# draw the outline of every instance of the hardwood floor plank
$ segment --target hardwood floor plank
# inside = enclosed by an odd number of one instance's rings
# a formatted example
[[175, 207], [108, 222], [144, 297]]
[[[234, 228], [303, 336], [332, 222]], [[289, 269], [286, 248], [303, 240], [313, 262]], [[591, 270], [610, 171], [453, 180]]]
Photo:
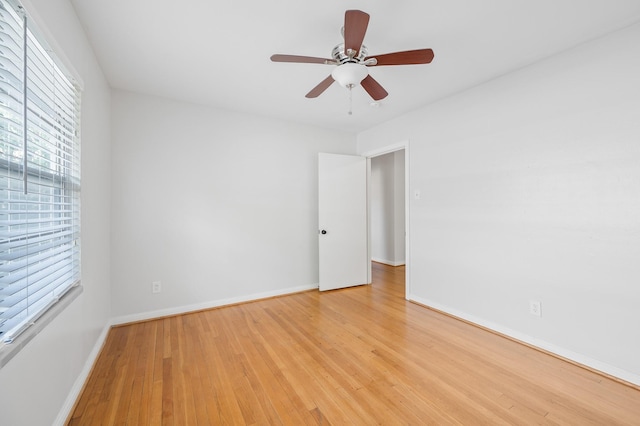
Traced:
[[162, 395], [162, 425], [173, 425], [174, 412], [173, 399], [174, 390], [173, 387], [173, 365], [171, 357], [165, 357], [163, 360]]
[[155, 355], [157, 351], [157, 337], [158, 321], [144, 323], [144, 340], [139, 349], [142, 353], [136, 371], [136, 379], [140, 384], [140, 389], [136, 389], [135, 397], [132, 401], [135, 407], [128, 417], [127, 424], [149, 424], [151, 416], [150, 409], [149, 398], [152, 393], [154, 376], [154, 371], [156, 363]]
[[157, 425], [162, 424], [163, 412], [163, 402], [162, 397], [164, 384], [162, 380], [157, 380], [153, 382], [153, 384], [150, 393], [149, 399], [147, 403], [149, 408], [149, 423], [138, 423], [142, 424]]
[[404, 268], [373, 264], [373, 285], [320, 293], [312, 291], [112, 328], [68, 423], [72, 425], [125, 424], [134, 425], [249, 424], [316, 425], [369, 424], [526, 425], [531, 424], [640, 425], [640, 394], [639, 390], [527, 346], [404, 299]]

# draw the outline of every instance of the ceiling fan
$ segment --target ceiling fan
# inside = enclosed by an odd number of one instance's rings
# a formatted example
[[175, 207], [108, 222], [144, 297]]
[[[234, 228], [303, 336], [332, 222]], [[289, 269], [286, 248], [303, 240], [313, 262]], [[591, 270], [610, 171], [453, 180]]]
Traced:
[[368, 67], [390, 65], [428, 64], [433, 60], [434, 54], [432, 49], [423, 49], [404, 51], [378, 55], [368, 56], [368, 51], [363, 42], [367, 29], [370, 17], [367, 13], [359, 10], [346, 10], [343, 31], [344, 42], [335, 46], [332, 52], [332, 59], [293, 55], [275, 54], [270, 57], [272, 62], [312, 63], [332, 65], [337, 66], [329, 76], [310, 91], [305, 97], [310, 98], [316, 98], [336, 81], [341, 85], [349, 89], [361, 84], [365, 91], [376, 101], [384, 99], [389, 93], [368, 73]]

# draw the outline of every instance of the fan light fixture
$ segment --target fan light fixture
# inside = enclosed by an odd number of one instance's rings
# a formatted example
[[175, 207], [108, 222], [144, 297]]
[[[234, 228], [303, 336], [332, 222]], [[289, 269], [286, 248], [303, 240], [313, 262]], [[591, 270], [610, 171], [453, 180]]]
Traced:
[[396, 65], [428, 64], [434, 59], [433, 49], [421, 49], [395, 52], [379, 55], [369, 56], [367, 48], [363, 43], [369, 22], [370, 15], [360, 10], [346, 10], [342, 33], [344, 41], [333, 48], [331, 58], [314, 57], [283, 54], [273, 54], [270, 61], [277, 62], [308, 63], [329, 65], [336, 66], [331, 75], [324, 79], [305, 95], [306, 98], [317, 98], [336, 81], [342, 86], [351, 90], [360, 84], [375, 102], [379, 101], [387, 97], [388, 93], [368, 72], [369, 67]]
[[342, 86], [350, 89], [360, 84], [364, 78], [368, 77], [368, 71], [365, 65], [354, 63], [345, 63], [336, 67], [331, 74], [332, 78]]

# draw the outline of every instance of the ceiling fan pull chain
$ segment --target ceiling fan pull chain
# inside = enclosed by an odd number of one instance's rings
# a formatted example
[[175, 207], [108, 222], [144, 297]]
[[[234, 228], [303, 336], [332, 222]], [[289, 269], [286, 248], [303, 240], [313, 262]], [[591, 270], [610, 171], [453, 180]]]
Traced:
[[349, 85], [349, 108], [348, 115], [352, 115], [353, 104], [352, 99], [352, 93], [353, 85]]

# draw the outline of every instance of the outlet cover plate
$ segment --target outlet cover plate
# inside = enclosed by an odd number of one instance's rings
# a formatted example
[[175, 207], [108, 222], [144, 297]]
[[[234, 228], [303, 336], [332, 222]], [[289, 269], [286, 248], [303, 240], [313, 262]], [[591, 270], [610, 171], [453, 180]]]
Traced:
[[541, 317], [541, 302], [536, 300], [530, 300], [529, 303], [529, 312], [533, 315], [539, 317]]

